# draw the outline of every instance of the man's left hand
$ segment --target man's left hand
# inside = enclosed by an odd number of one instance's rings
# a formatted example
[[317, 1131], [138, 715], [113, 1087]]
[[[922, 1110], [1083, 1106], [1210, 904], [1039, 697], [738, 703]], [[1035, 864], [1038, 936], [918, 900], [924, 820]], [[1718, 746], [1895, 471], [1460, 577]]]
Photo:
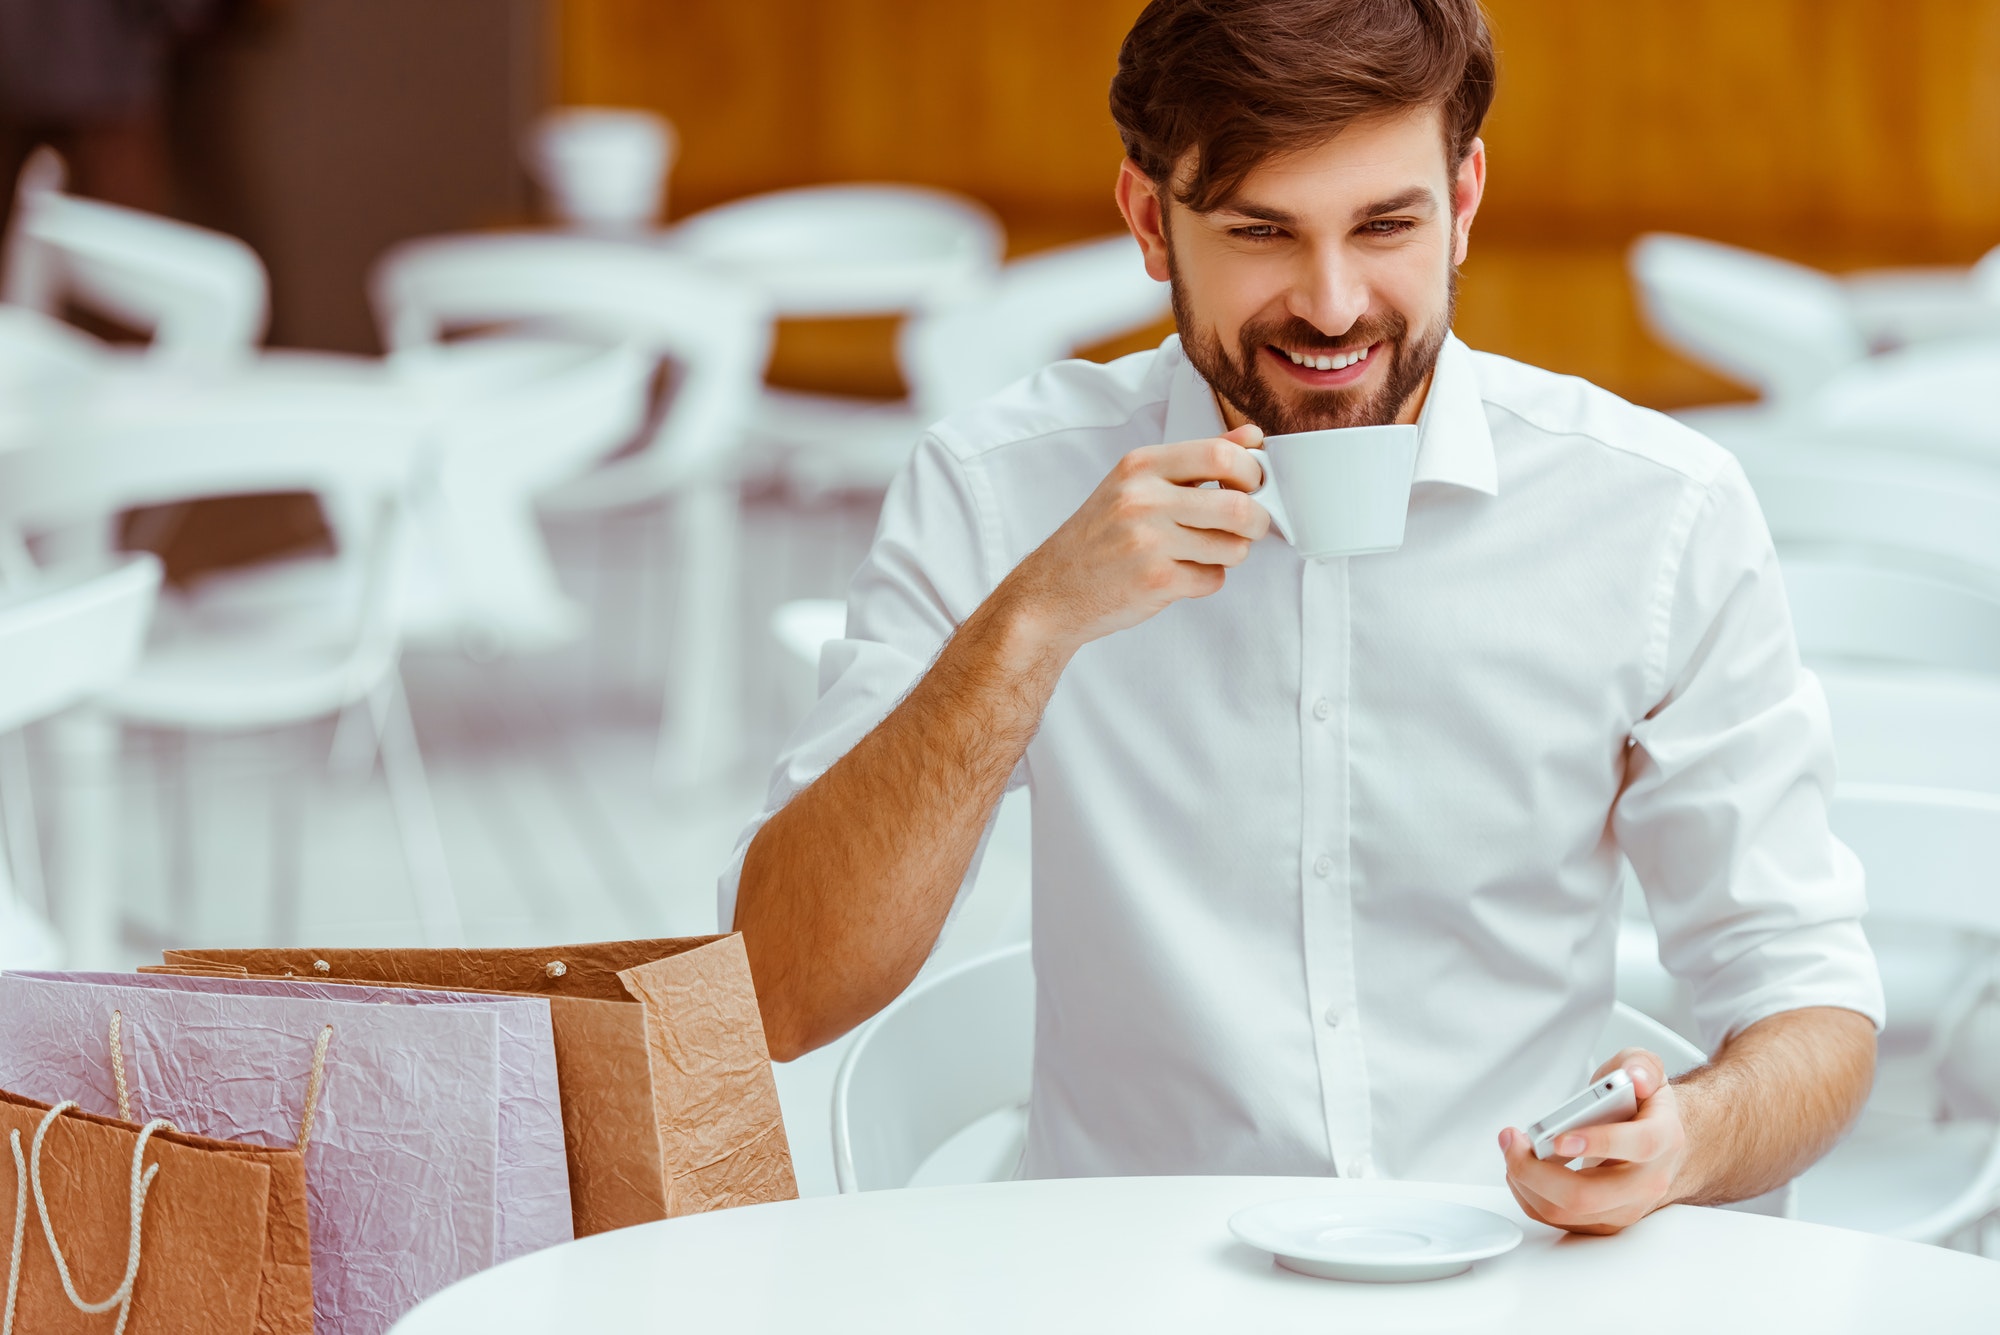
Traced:
[[[1677, 1177], [1688, 1153], [1688, 1141], [1675, 1088], [1666, 1082], [1661, 1058], [1648, 1051], [1628, 1047], [1609, 1060], [1592, 1076], [1592, 1082], [1622, 1067], [1632, 1079], [1639, 1102], [1636, 1116], [1628, 1121], [1585, 1128], [1564, 1134], [1556, 1143], [1556, 1158], [1537, 1160], [1529, 1136], [1511, 1126], [1500, 1133], [1500, 1144], [1506, 1159], [1508, 1184], [1525, 1214], [1544, 1223], [1580, 1234], [1615, 1234], [1672, 1200]], [[1566, 1162], [1580, 1158], [1603, 1161], [1595, 1166], [1571, 1170]]]

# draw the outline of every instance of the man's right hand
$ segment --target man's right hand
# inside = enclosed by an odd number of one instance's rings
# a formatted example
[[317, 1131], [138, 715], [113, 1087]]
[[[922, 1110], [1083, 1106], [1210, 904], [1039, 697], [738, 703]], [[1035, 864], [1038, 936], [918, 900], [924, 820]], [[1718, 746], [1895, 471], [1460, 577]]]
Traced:
[[1177, 600], [1211, 595], [1222, 587], [1227, 569], [1240, 563], [1271, 525], [1268, 513], [1244, 494], [1260, 486], [1262, 466], [1248, 451], [1262, 445], [1263, 433], [1256, 425], [1244, 425], [1223, 436], [1140, 448], [1125, 455], [1081, 507], [1005, 579], [995, 594], [1037, 628], [1064, 656], [1090, 641], [1140, 623]]

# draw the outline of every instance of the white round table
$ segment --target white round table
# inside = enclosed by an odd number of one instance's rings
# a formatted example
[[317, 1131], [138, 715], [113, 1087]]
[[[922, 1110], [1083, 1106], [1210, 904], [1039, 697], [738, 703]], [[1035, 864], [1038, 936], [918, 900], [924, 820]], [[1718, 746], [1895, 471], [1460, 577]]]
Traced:
[[[1854, 1232], [1732, 1212], [1671, 1206], [1614, 1238], [1575, 1237], [1526, 1221], [1502, 1188], [1323, 1179], [1193, 1177], [1059, 1180], [869, 1193], [740, 1208], [620, 1230], [528, 1256], [457, 1284], [406, 1315], [391, 1335], [582, 1335], [586, 1332], [1093, 1332], [1513, 1332], [1755, 1332], [1759, 1334], [2000, 1331], [2000, 1262]], [[1456, 1278], [1406, 1285], [1350, 1284], [1295, 1275], [1231, 1237], [1225, 1222], [1236, 1209], [1263, 1201], [1313, 1195], [1401, 1194], [1450, 1199], [1491, 1209], [1524, 1225], [1523, 1245]]]

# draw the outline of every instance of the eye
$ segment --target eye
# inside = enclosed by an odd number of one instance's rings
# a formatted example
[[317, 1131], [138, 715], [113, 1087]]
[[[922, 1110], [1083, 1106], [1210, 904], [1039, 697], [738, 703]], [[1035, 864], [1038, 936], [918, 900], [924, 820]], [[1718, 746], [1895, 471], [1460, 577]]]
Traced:
[[1241, 239], [1259, 241], [1275, 239], [1281, 235], [1281, 229], [1271, 224], [1255, 224], [1231, 228], [1231, 235]]
[[1408, 219], [1374, 219], [1362, 225], [1361, 232], [1366, 235], [1378, 237], [1390, 237], [1400, 235], [1412, 229], [1415, 225], [1413, 221]]

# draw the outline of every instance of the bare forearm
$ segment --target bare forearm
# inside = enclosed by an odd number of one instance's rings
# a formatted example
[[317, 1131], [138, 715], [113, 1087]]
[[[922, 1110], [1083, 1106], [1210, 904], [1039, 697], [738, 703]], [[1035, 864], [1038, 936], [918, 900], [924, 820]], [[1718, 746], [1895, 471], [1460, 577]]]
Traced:
[[1756, 1197], [1786, 1183], [1825, 1153], [1852, 1122], [1869, 1093], [1876, 1059], [1873, 1023], [1857, 1012], [1821, 1006], [1781, 1013], [1749, 1026], [1725, 1045], [1714, 1062], [1675, 1082], [1690, 1150], [1676, 1177], [1673, 1199], [1694, 1204], [1719, 1204]]
[[934, 943], [974, 854], [981, 832], [1035, 730], [1067, 658], [1015, 606], [1002, 589], [965, 622], [912, 692], [863, 741], [770, 819], [746, 852], [734, 925], [743, 932], [773, 1057], [785, 1061], [833, 1040], [894, 998], [916, 973]]

